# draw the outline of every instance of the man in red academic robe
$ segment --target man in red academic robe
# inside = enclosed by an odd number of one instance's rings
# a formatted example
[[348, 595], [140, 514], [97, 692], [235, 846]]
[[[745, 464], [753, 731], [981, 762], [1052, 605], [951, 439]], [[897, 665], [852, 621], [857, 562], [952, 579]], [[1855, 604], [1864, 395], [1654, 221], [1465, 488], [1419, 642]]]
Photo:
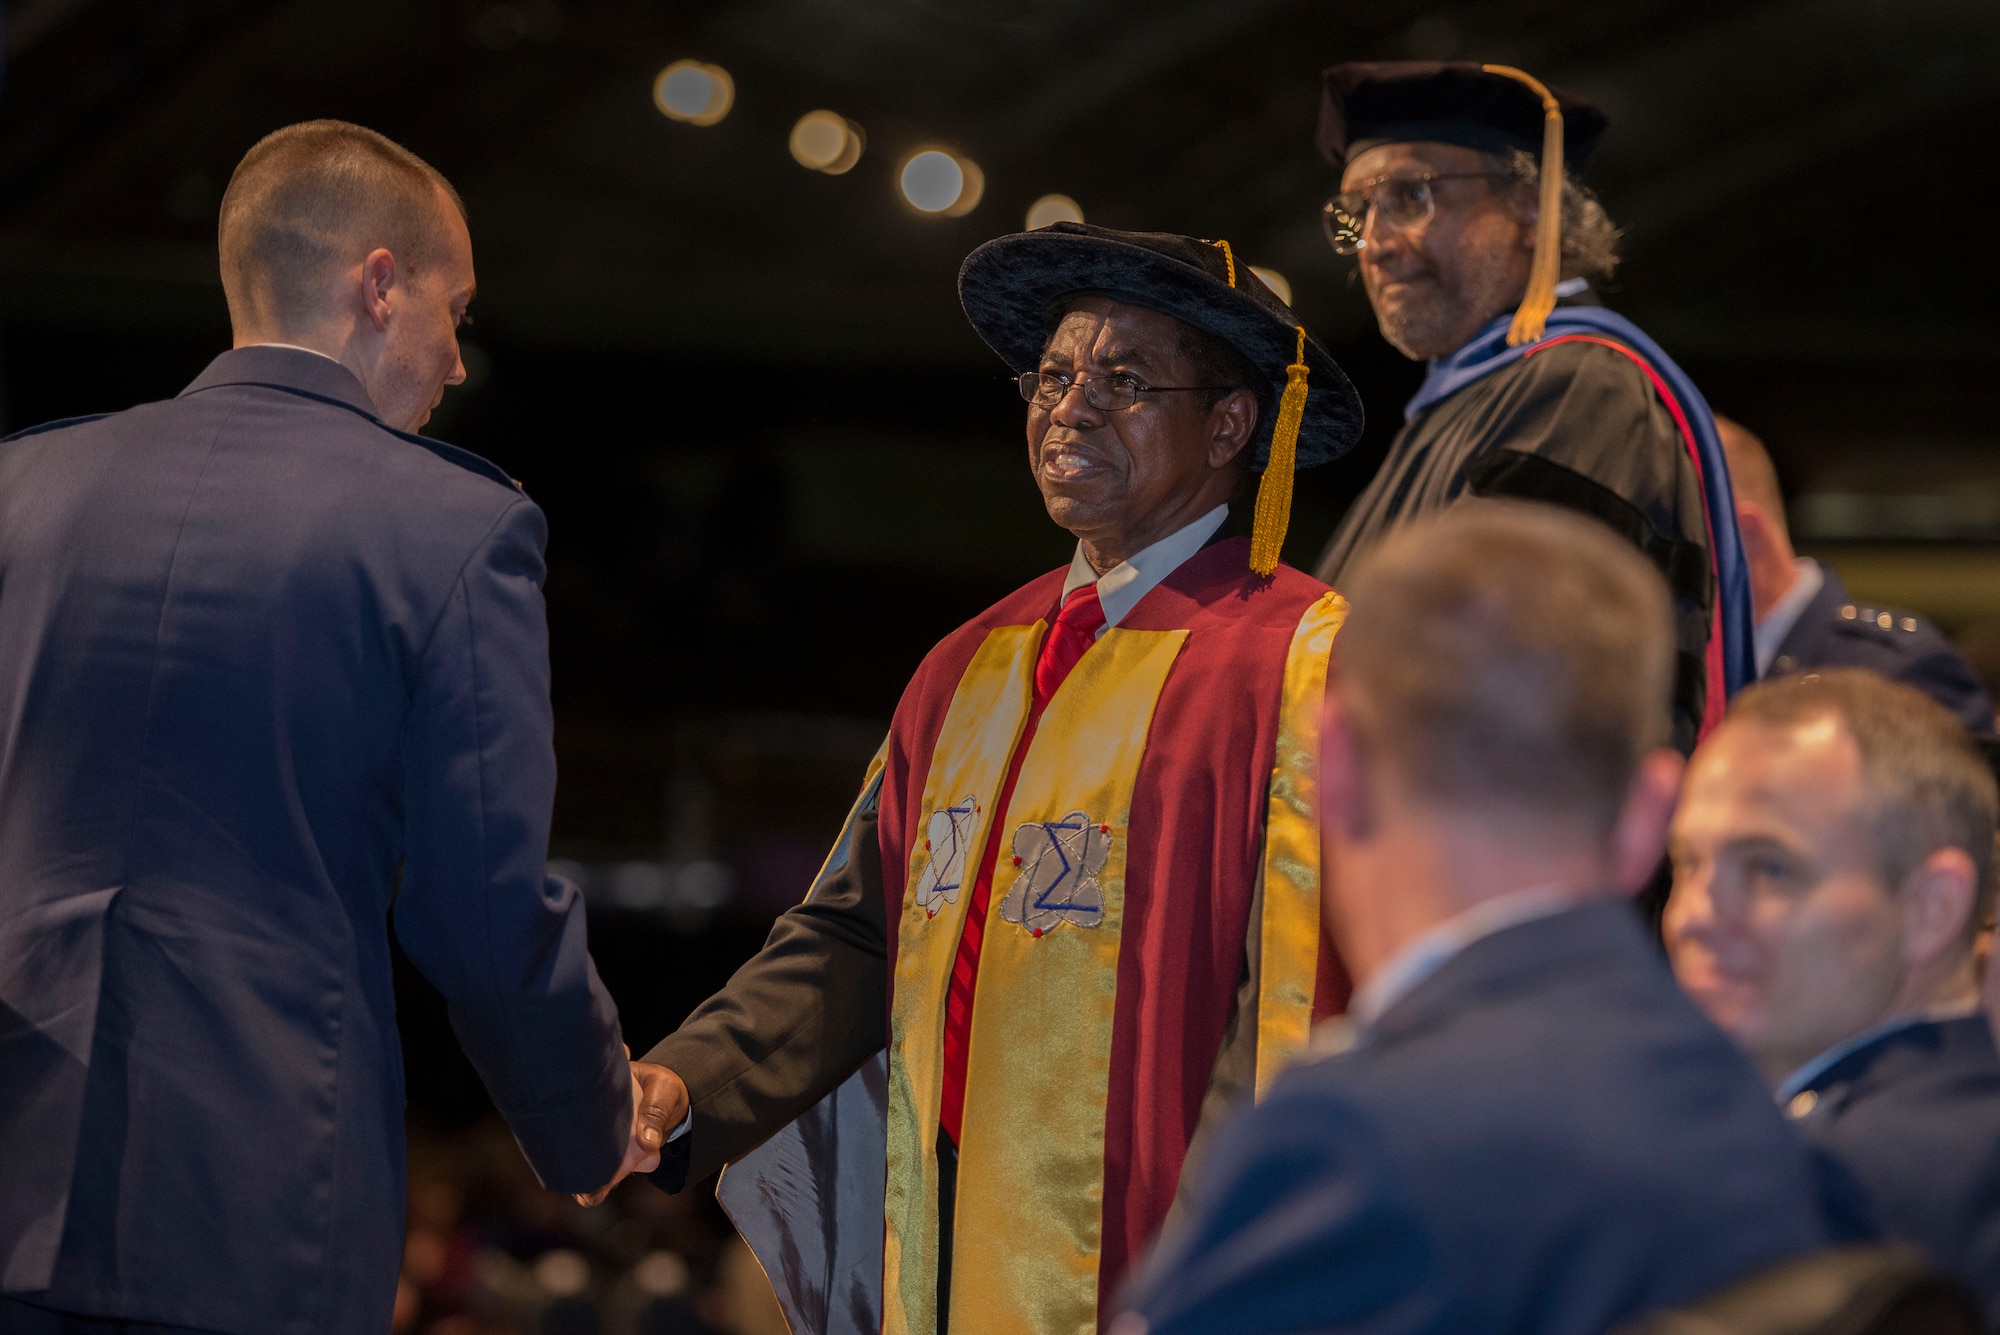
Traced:
[[[1063, 224], [982, 245], [960, 275], [967, 317], [1020, 378], [1031, 470], [1053, 520], [1079, 538], [1074, 561], [1012, 594], [940, 643], [913, 678], [842, 836], [806, 901], [781, 919], [763, 951], [637, 1066], [651, 1106], [629, 1160], [672, 1190], [731, 1162], [721, 1195], [763, 1261], [797, 1331], [1085, 1331], [1174, 1201], [1184, 1160], [1221, 1108], [1264, 1085], [1346, 992], [1319, 930], [1319, 836], [1313, 761], [1328, 652], [1346, 607], [1327, 586], [1278, 563], [1294, 469], [1337, 457], [1359, 434], [1360, 405], [1337, 365], [1225, 243]], [[1220, 538], [1230, 506], [1262, 471], [1251, 537]]]

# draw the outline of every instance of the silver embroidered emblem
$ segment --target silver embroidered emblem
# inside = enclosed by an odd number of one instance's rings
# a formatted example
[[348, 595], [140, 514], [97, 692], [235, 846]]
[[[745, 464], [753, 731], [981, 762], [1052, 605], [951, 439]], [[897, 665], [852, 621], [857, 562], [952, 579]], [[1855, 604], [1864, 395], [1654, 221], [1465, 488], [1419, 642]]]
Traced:
[[926, 825], [925, 847], [929, 855], [915, 885], [914, 895], [918, 906], [924, 909], [928, 917], [935, 917], [942, 905], [956, 903], [963, 881], [968, 849], [980, 810], [975, 797], [967, 796], [958, 804], [933, 810]]
[[1099, 877], [1107, 861], [1111, 839], [1110, 826], [1094, 822], [1079, 810], [1058, 821], [1025, 823], [1016, 830], [1012, 838], [1013, 862], [1020, 872], [1001, 905], [1001, 917], [1040, 937], [1065, 921], [1081, 928], [1097, 928], [1104, 919], [1104, 893]]

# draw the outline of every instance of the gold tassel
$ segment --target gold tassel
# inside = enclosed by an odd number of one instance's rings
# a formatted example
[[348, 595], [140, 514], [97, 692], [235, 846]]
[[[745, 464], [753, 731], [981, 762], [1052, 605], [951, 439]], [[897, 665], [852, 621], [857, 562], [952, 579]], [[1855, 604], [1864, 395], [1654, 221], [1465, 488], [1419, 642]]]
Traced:
[[1213, 246], [1221, 250], [1225, 257], [1227, 268], [1227, 283], [1232, 288], [1236, 287], [1236, 267], [1230, 243], [1226, 239], [1208, 242]]
[[1297, 440], [1306, 404], [1309, 369], [1305, 362], [1305, 330], [1297, 326], [1297, 360], [1287, 367], [1287, 381], [1274, 427], [1270, 452], [1258, 491], [1251, 543], [1250, 568], [1259, 576], [1269, 578], [1276, 569], [1288, 528], [1296, 464]]
[[1490, 64], [1481, 66], [1484, 71], [1518, 80], [1540, 97], [1544, 111], [1544, 135], [1540, 168], [1539, 213], [1529, 281], [1506, 338], [1509, 347], [1534, 342], [1542, 338], [1547, 318], [1555, 306], [1561, 259], [1561, 207], [1563, 172], [1563, 121], [1558, 101], [1543, 83], [1518, 68]]

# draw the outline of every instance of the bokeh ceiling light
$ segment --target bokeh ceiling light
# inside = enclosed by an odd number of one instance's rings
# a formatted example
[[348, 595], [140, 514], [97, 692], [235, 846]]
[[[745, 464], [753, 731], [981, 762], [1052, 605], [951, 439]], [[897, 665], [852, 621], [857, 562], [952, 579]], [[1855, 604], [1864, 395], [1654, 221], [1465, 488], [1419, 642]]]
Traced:
[[733, 105], [734, 93], [733, 81], [727, 71], [716, 65], [685, 59], [669, 64], [656, 78], [653, 85], [653, 96], [657, 107], [668, 118], [699, 126], [715, 125], [726, 116]]
[[1032, 204], [1026, 216], [1026, 227], [1030, 230], [1038, 229], [1059, 222], [1069, 222], [1080, 223], [1084, 221], [1084, 214], [1079, 204], [1071, 197], [1057, 192], [1040, 197]]
[[906, 200], [919, 211], [950, 217], [964, 216], [977, 206], [983, 193], [984, 175], [973, 161], [941, 149], [924, 149], [906, 159], [899, 175], [900, 186]]
[[1292, 288], [1287, 278], [1280, 272], [1269, 268], [1252, 265], [1250, 270], [1287, 306], [1291, 305], [1293, 297]]
[[789, 144], [792, 155], [802, 166], [831, 175], [844, 174], [856, 164], [865, 146], [865, 135], [860, 126], [829, 110], [813, 110], [801, 117], [792, 129]]

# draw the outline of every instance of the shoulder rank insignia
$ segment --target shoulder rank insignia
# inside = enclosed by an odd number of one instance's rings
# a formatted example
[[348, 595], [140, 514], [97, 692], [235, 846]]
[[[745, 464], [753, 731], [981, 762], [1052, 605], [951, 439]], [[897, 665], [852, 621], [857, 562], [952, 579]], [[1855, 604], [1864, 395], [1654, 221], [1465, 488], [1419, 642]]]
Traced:
[[967, 796], [955, 805], [934, 809], [927, 821], [925, 843], [928, 857], [915, 885], [914, 894], [917, 904], [925, 910], [927, 917], [935, 917], [943, 904], [956, 903], [962, 884], [968, 848], [980, 810], [975, 797]]
[[1919, 623], [1915, 617], [1906, 614], [1899, 616], [1890, 609], [1858, 608], [1853, 603], [1841, 607], [1839, 614], [1844, 620], [1857, 621], [1862, 624], [1873, 624], [1882, 630], [1899, 629], [1907, 633], [1914, 633], [1918, 628]]
[[1020, 871], [1001, 906], [1001, 917], [1040, 937], [1065, 921], [1082, 928], [1097, 928], [1104, 919], [1104, 892], [1099, 878], [1108, 857], [1111, 838], [1110, 826], [1092, 822], [1084, 812], [1076, 811], [1058, 821], [1024, 823], [1012, 837], [1012, 862]]

